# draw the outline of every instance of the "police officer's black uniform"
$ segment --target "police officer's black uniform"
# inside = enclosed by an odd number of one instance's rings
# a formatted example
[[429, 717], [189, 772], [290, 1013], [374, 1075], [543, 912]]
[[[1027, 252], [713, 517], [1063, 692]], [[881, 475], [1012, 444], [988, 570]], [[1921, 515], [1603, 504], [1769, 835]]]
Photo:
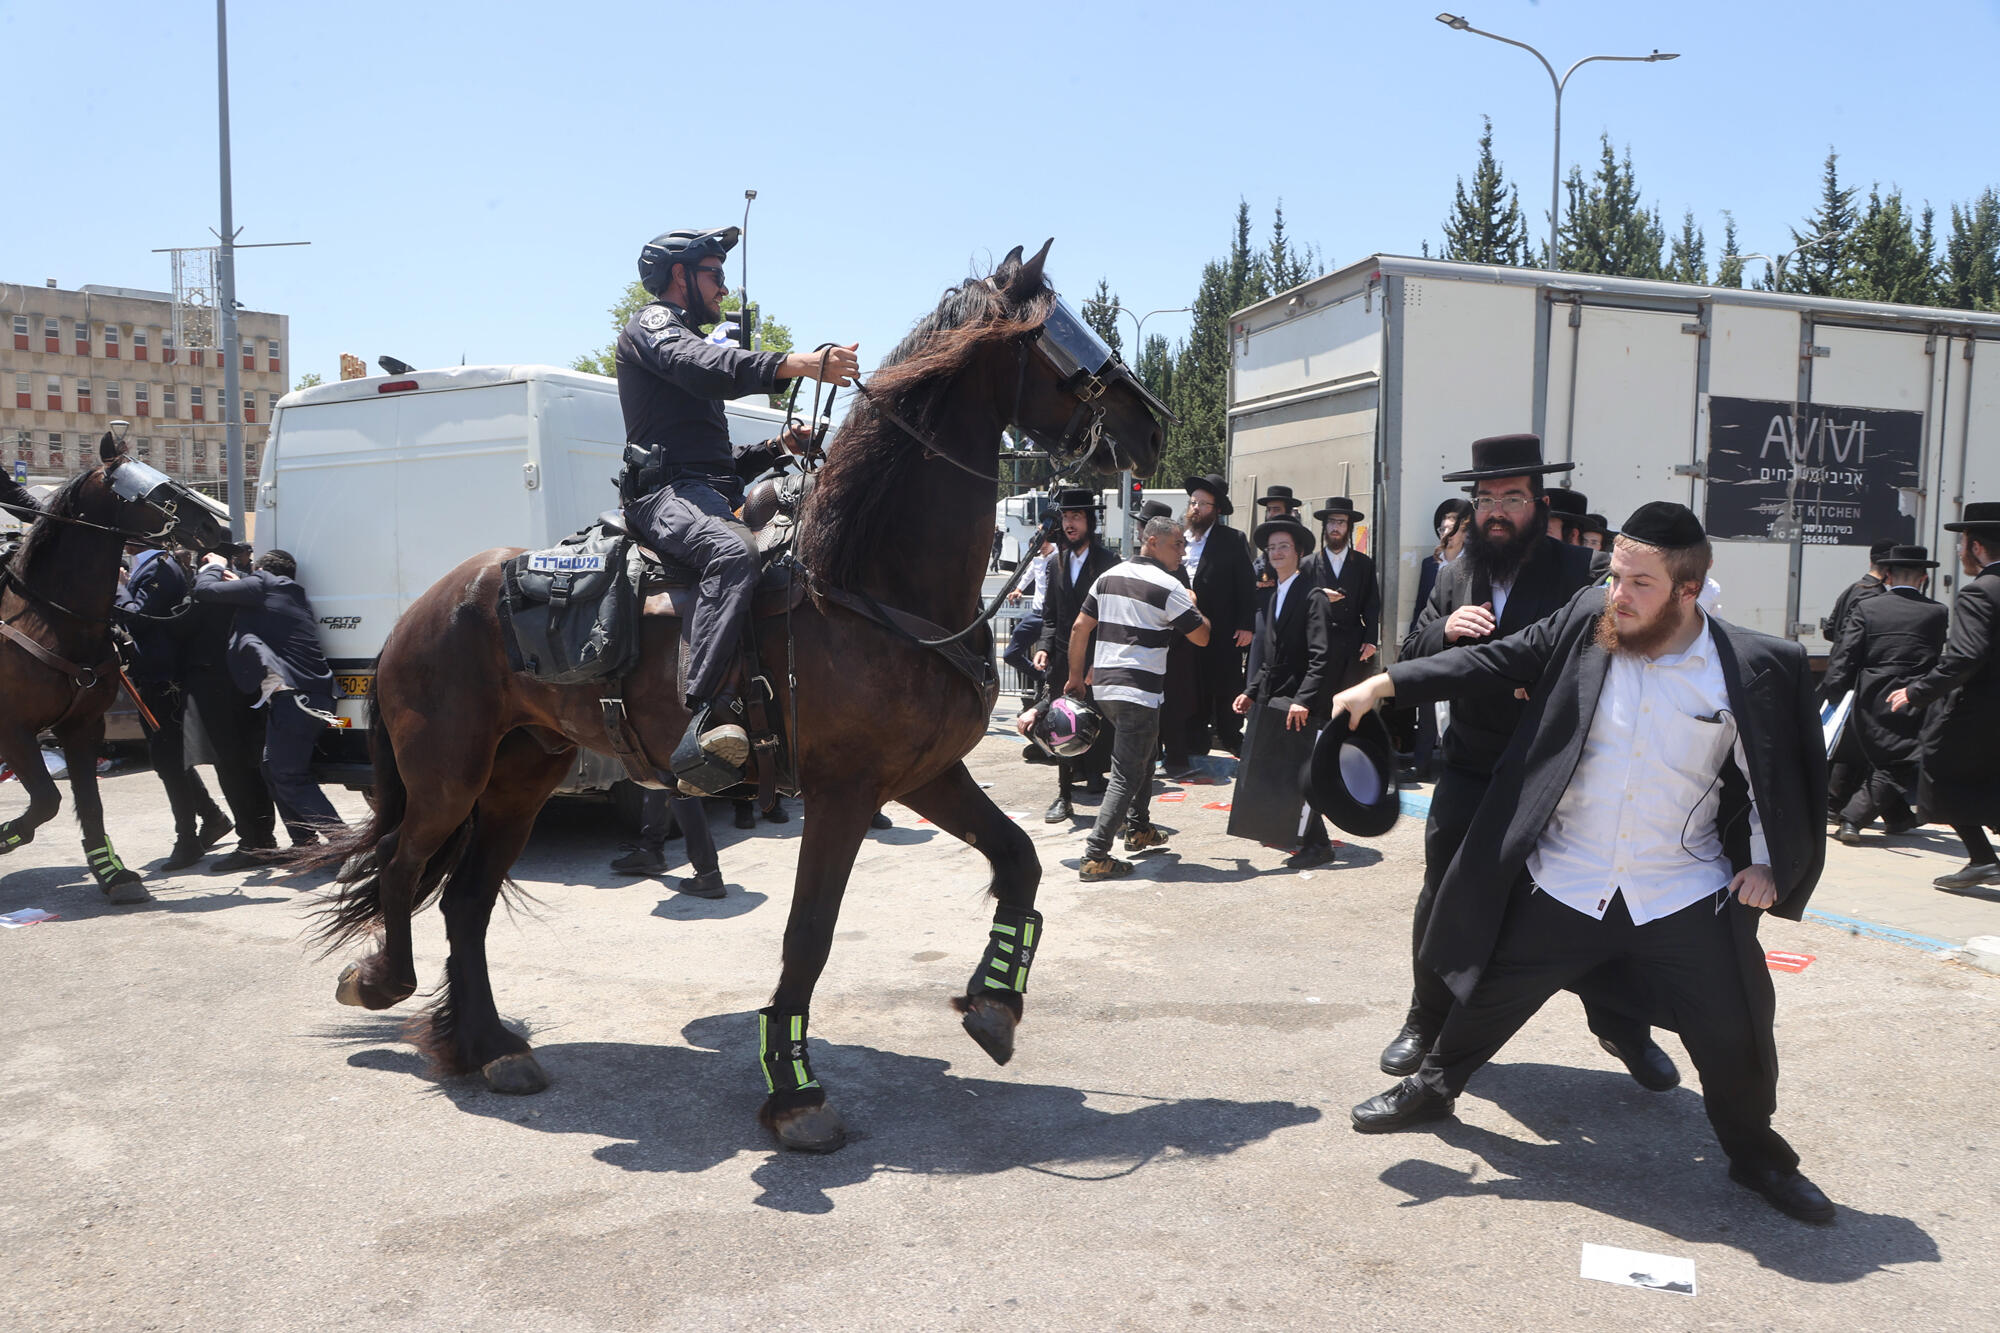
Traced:
[[[687, 701], [693, 713], [688, 736], [674, 756], [674, 771], [684, 779], [718, 791], [733, 783], [703, 769], [704, 757], [738, 769], [747, 755], [747, 738], [730, 720], [726, 685], [750, 611], [758, 564], [752, 537], [733, 512], [742, 500], [744, 482], [773, 467], [786, 452], [776, 440], [738, 448], [730, 444], [724, 400], [780, 390], [787, 383], [776, 376], [785, 354], [707, 342], [696, 329], [697, 317], [658, 299], [638, 310], [617, 339], [615, 359], [627, 440], [647, 457], [643, 465], [629, 471], [623, 488], [627, 528], [651, 549], [693, 567], [700, 575], [690, 628]], [[650, 292], [666, 290], [673, 266], [685, 267], [692, 288], [695, 268], [705, 259], [718, 261], [736, 243], [735, 227], [712, 232], [677, 232], [655, 239], [642, 253], [639, 272]], [[710, 738], [721, 731], [736, 738], [720, 748]]]

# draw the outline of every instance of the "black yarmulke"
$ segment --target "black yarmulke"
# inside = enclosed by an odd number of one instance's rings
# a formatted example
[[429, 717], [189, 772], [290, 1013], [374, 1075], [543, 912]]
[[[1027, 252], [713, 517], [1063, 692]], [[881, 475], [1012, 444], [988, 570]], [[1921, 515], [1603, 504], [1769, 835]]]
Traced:
[[1669, 549], [1693, 546], [1705, 539], [1705, 533], [1697, 516], [1686, 506], [1671, 502], [1655, 501], [1642, 506], [1631, 515], [1621, 529], [1621, 535], [1650, 546]]

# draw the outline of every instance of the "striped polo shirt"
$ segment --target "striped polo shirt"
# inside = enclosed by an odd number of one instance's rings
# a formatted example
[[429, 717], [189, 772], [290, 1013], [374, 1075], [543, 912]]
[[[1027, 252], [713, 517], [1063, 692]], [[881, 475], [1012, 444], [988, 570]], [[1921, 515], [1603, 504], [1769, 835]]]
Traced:
[[1174, 637], [1194, 631], [1203, 620], [1187, 587], [1155, 560], [1139, 557], [1112, 567], [1097, 580], [1081, 605], [1082, 612], [1096, 620], [1093, 695], [1099, 699], [1114, 699], [1154, 708], [1160, 707], [1166, 678], [1168, 648]]

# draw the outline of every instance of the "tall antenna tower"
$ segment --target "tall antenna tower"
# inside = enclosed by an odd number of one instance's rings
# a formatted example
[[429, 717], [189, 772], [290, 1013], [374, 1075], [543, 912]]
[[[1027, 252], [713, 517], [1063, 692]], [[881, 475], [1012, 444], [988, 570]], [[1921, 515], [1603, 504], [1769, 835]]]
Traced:
[[220, 324], [220, 264], [218, 247], [170, 248], [173, 289], [172, 326], [175, 347], [190, 350], [213, 350], [221, 347]]

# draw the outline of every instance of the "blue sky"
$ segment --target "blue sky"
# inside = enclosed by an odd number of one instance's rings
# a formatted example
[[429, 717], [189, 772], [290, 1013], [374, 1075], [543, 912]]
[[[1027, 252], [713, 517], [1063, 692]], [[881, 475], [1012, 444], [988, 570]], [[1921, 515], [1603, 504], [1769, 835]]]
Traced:
[[[669, 227], [735, 223], [753, 186], [751, 293], [805, 342], [858, 340], [870, 366], [951, 283], [1020, 244], [1056, 237], [1049, 272], [1077, 301], [1104, 275], [1136, 312], [1188, 304], [1202, 263], [1225, 249], [1237, 197], [1249, 199], [1261, 231], [1282, 196], [1291, 233], [1341, 264], [1377, 250], [1411, 253], [1437, 234], [1457, 176], [1470, 170], [1482, 113], [1494, 118], [1497, 152], [1539, 220], [1549, 176], [1551, 101], [1547, 78], [1529, 54], [1434, 23], [1438, 3], [813, 4], [407, 3], [396, 7], [237, 3], [230, 14], [236, 213], [245, 241], [310, 239], [311, 248], [245, 252], [238, 263], [244, 303], [291, 315], [294, 371], [335, 376], [341, 350], [419, 363], [564, 362], [608, 340], [606, 317], [645, 239]], [[1641, 189], [1674, 222], [1691, 206], [1719, 250], [1722, 208], [1734, 210], [1746, 250], [1777, 248], [1816, 200], [1822, 157], [1835, 145], [1848, 181], [1893, 183], [1940, 208], [2000, 181], [1987, 90], [2000, 56], [2000, 6], [1990, 0], [1914, 4], [1453, 0], [1475, 24], [1540, 46], [1561, 69], [1584, 54], [1681, 51], [1671, 64], [1586, 66], [1565, 94], [1565, 160], [1593, 161], [1600, 130], [1631, 149]], [[200, 3], [0, 1], [13, 189], [0, 214], [0, 280], [167, 287], [163, 246], [201, 243], [216, 219], [212, 12]], [[1147, 327], [1177, 337], [1186, 317], [1161, 315]]]

